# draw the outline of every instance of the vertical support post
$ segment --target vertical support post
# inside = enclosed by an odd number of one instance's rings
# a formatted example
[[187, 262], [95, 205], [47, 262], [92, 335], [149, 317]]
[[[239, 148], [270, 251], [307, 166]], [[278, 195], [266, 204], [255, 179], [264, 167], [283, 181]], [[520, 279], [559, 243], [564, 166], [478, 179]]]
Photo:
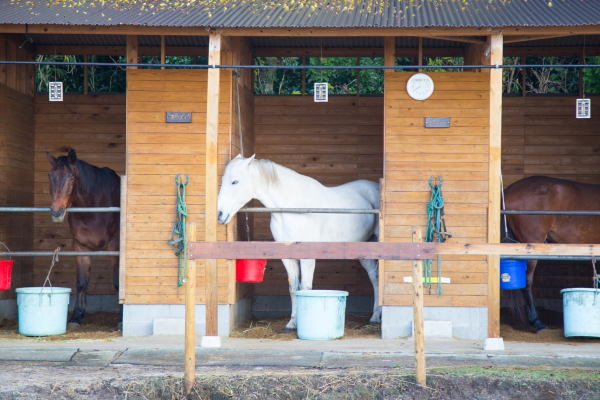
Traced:
[[[423, 39], [424, 38], [420, 37], [418, 39], [418, 65], [421, 66], [422, 66], [423, 53]], [[422, 72], [422, 68], [420, 68], [419, 67], [418, 72]]]
[[[189, 394], [194, 386], [195, 380], [195, 319], [196, 297], [196, 260], [185, 260], [186, 264], [185, 301], [185, 344], [184, 387], [185, 393]], [[185, 229], [187, 244], [196, 240], [196, 222], [186, 222]]]
[[[395, 37], [385, 37], [384, 46], [384, 66], [395, 66]], [[384, 75], [386, 75], [394, 72], [394, 69], [385, 69]]]
[[[360, 69], [357, 69], [356, 72], [356, 96], [360, 96]], [[360, 66], [360, 57], [357, 57], [357, 66]]]
[[[414, 319], [413, 320], [415, 348], [415, 369], [416, 381], [418, 385], [426, 386], [426, 364], [425, 357], [424, 334], [423, 299], [423, 260], [412, 260], [413, 306]], [[422, 242], [422, 233], [420, 225], [411, 227], [412, 237], [412, 242]]]
[[[161, 64], [165, 64], [166, 58], [166, 54], [165, 36], [163, 35], [161, 35], [161, 56], [160, 54], [161, 60]], [[165, 67], [161, 67], [161, 69], [165, 69]]]
[[[522, 97], [526, 97], [526, 90], [527, 92], [526, 85], [526, 68], [523, 67], [521, 70], [522, 78], [521, 76], [522, 82]], [[526, 64], [526, 57], [522, 57], [521, 60], [521, 64]]]
[[[305, 96], [306, 90], [305, 83], [306, 85], [306, 70], [304, 69], [302, 69], [302, 96]], [[306, 57], [302, 57], [302, 65], [305, 66], [306, 64]]]
[[127, 178], [126, 174], [121, 176], [120, 205], [120, 232], [119, 255], [119, 303], [123, 304], [125, 300], [126, 290], [126, 256], [127, 234]]
[[[84, 66], [84, 95], [87, 95], [88, 93], [88, 65]], [[84, 62], [87, 63], [88, 61], [88, 55], [86, 54], [84, 54]]]
[[[219, 111], [220, 69], [209, 67], [213, 65], [221, 65], [221, 44], [222, 38], [219, 32], [210, 32], [209, 47], [207, 101], [206, 155], [206, 179], [205, 200], [206, 204], [205, 219], [205, 242], [217, 242], [217, 214], [218, 176], [217, 167], [218, 145]], [[210, 260], [206, 259], [206, 335], [202, 340], [202, 346], [209, 347], [220, 347], [220, 341], [218, 337], [218, 302], [217, 259]]]
[[[4, 61], [8, 61], [7, 55], [6, 42], [7, 42], [4, 36], [0, 34], [0, 60]], [[0, 84], [6, 84], [6, 78], [7, 64], [4, 64], [0, 65]]]
[[[126, 51], [127, 55], [126, 59], [127, 63], [138, 63], [138, 39], [137, 35], [128, 35], [126, 38]], [[136, 65], [135, 66], [127, 67], [129, 69], [137, 69]]]
[[[500, 243], [500, 211], [501, 185], [500, 181], [501, 167], [501, 134], [502, 112], [502, 69], [490, 68], [490, 75], [489, 146], [488, 228], [488, 243]], [[488, 338], [500, 338], [500, 292], [499, 255], [489, 255], [487, 259], [488, 263]], [[490, 54], [489, 65], [502, 64], [503, 52], [503, 37], [500, 33], [489, 36]]]
[[[379, 209], [379, 242], [385, 242], [385, 179], [380, 177], [379, 184], [380, 188]], [[378, 298], [378, 304], [383, 307], [384, 303], [385, 274], [385, 260], [380, 258], [378, 266], [379, 268], [378, 275], [379, 275]]]
[[[579, 66], [578, 71], [578, 88], [579, 96], [581, 99], [584, 95], [583, 74], [583, 68]], [[584, 64], [585, 62], [584, 56], [583, 53], [582, 54], [579, 58], [579, 64]]]

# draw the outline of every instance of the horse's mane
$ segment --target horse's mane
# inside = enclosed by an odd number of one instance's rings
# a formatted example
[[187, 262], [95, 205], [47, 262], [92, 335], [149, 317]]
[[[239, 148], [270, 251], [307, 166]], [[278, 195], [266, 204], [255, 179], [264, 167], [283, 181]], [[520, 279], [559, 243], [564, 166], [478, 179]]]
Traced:
[[[115, 183], [116, 174], [112, 169], [104, 167], [105, 168], [100, 168], [81, 160], [77, 159], [76, 163], [79, 171], [78, 190], [89, 193], [101, 187], [104, 187], [111, 190]], [[55, 168], [65, 167], [70, 169], [68, 158], [67, 156], [59, 156], [57, 160]]]
[[252, 165], [256, 166], [262, 178], [268, 185], [272, 185], [276, 186], [280, 184], [279, 174], [278, 176], [277, 168], [286, 168], [266, 159], [262, 159], [256, 160], [255, 158], [252, 162]]

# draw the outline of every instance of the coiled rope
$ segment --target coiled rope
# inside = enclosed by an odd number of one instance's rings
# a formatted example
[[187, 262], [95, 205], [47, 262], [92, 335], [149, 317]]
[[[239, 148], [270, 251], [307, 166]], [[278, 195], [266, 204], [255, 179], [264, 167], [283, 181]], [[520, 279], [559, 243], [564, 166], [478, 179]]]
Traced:
[[[430, 201], [427, 206], [428, 220], [425, 241], [430, 242], [436, 240], [441, 243], [452, 236], [451, 233], [446, 232], [445, 216], [444, 209], [444, 199], [442, 195], [441, 187], [443, 182], [441, 176], [438, 177], [439, 183], [432, 184], [433, 176], [429, 178], [429, 185], [432, 190]], [[432, 260], [425, 260], [424, 269], [425, 285], [428, 285], [431, 293], [432, 275]], [[438, 294], [442, 295], [441, 261], [441, 255], [438, 254]]]
[[186, 179], [185, 183], [179, 179], [179, 174], [176, 175], [175, 180], [177, 187], [176, 217], [173, 228], [171, 239], [166, 242], [174, 247], [176, 257], [178, 255], [178, 286], [182, 286], [186, 279], [187, 241], [185, 232], [186, 218], [188, 216], [188, 212], [185, 197], [185, 193], [186, 187], [189, 181], [189, 176], [185, 174]]

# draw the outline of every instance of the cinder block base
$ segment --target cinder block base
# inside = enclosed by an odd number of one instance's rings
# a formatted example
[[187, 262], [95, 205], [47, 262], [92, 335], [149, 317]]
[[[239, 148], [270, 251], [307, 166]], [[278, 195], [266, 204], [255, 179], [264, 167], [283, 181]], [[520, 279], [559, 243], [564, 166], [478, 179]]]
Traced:
[[[153, 322], [153, 335], [185, 335], [185, 318], [155, 318]], [[195, 335], [205, 335], [205, 323], [196, 323], [195, 327]]]
[[483, 350], [492, 351], [501, 351], [505, 350], [504, 344], [503, 342], [503, 338], [486, 338], [485, 337], [484, 342]]
[[201, 340], [201, 347], [208, 348], [220, 348], [221, 346], [221, 338], [218, 336], [203, 336]]
[[[452, 326], [452, 337], [464, 339], [481, 340], [487, 338], [487, 308], [483, 307], [424, 307], [424, 321], [449, 321]], [[382, 306], [382, 339], [391, 339], [412, 336], [413, 308], [409, 306]]]
[[[424, 320], [424, 336], [427, 338], [452, 338], [452, 321], [436, 321]], [[412, 336], [414, 336], [414, 325], [412, 331]]]

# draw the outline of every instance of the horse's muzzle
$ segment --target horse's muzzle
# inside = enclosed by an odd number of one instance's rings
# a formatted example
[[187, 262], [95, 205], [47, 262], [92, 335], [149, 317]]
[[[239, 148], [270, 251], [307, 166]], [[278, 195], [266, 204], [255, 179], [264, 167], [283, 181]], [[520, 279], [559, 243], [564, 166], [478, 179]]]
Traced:
[[223, 212], [221, 211], [219, 211], [217, 217], [219, 224], [226, 224], [228, 221], [229, 214], [225, 217], [223, 217]]
[[64, 221], [64, 217], [66, 212], [64, 207], [61, 207], [58, 211], [54, 211], [51, 207], [50, 214], [51, 212], [52, 222], [57, 223], [61, 223]]

